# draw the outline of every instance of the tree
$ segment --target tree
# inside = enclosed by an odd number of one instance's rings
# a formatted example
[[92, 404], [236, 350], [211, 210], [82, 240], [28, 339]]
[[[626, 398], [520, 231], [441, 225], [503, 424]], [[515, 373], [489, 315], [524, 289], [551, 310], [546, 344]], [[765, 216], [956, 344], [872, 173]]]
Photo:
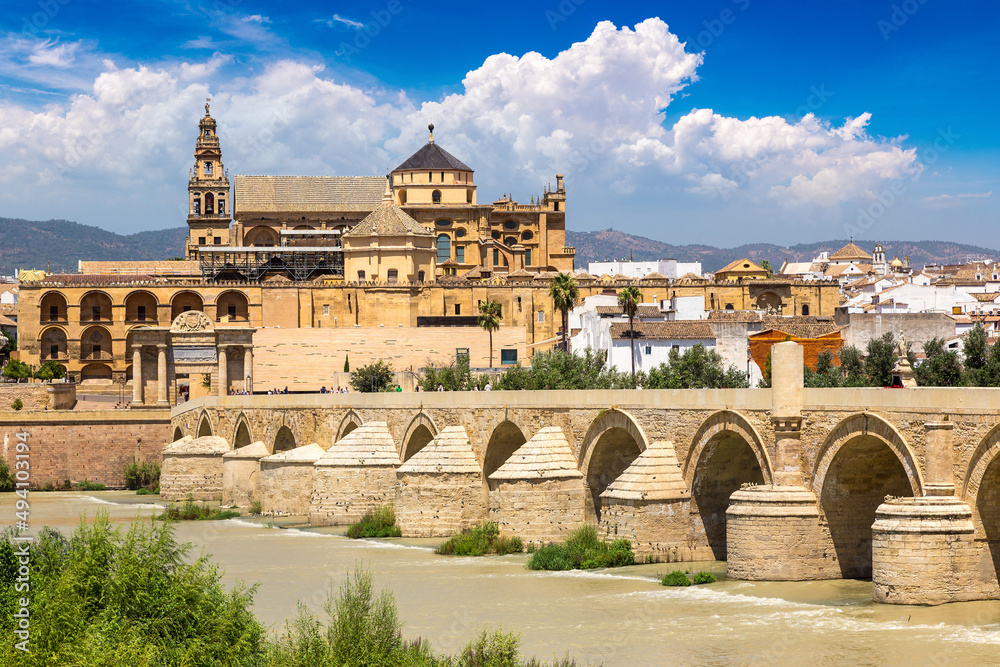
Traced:
[[542, 390], [565, 389], [616, 389], [630, 387], [630, 381], [627, 375], [607, 366], [604, 354], [586, 348], [582, 354], [565, 352], [557, 349], [549, 352], [539, 352], [532, 357], [530, 368], [524, 368], [519, 364], [508, 369], [497, 377], [493, 384], [494, 390]]
[[836, 387], [840, 386], [840, 371], [834, 364], [834, 355], [832, 351], [828, 350], [823, 350], [818, 356], [815, 370], [811, 369], [807, 366], [804, 367], [804, 387]]
[[773, 277], [773, 268], [769, 260], [765, 259], [760, 264], [761, 268], [766, 271], [766, 277], [769, 279]]
[[650, 389], [730, 388], [748, 388], [748, 382], [745, 372], [733, 367], [724, 370], [722, 356], [714, 349], [705, 348], [702, 344], [696, 344], [683, 355], [676, 348], [670, 351], [667, 362], [650, 370], [643, 386]]
[[499, 302], [492, 300], [486, 300], [479, 303], [479, 314], [477, 322], [479, 326], [489, 333], [490, 360], [489, 365], [492, 369], [493, 363], [493, 345], [492, 338], [493, 332], [499, 328], [502, 318], [502, 308]]
[[966, 338], [963, 354], [965, 364], [971, 384], [978, 386], [982, 386], [984, 370], [987, 365], [988, 350], [986, 332], [981, 322], [977, 322]]
[[48, 360], [34, 374], [34, 378], [47, 381], [54, 379], [60, 379], [66, 376], [66, 367], [54, 360]]
[[845, 346], [840, 351], [839, 355], [841, 364], [840, 369], [842, 386], [849, 387], [859, 387], [866, 386], [866, 382], [864, 370], [864, 360], [859, 348], [852, 346]]
[[896, 353], [896, 341], [893, 332], [888, 332], [880, 338], [870, 340], [867, 346], [864, 364], [866, 378], [868, 386], [879, 387], [885, 387], [890, 385], [892, 380], [892, 371], [897, 360]]
[[345, 354], [344, 372], [347, 373], [351, 372], [350, 369], [349, 358], [349, 354]]
[[470, 368], [468, 355], [462, 353], [450, 365], [442, 367], [435, 367], [428, 363], [423, 376], [420, 381], [421, 388], [425, 391], [435, 391], [440, 385], [446, 391], [459, 391], [470, 390], [477, 385], [477, 378], [473, 378]]
[[29, 367], [22, 361], [14, 359], [8, 362], [4, 370], [4, 375], [6, 378], [18, 381], [23, 379], [27, 379], [31, 377], [32, 373]]
[[643, 297], [640, 291], [637, 287], [631, 286], [622, 289], [618, 296], [618, 303], [628, 318], [629, 322], [629, 334], [631, 349], [631, 372], [634, 388], [635, 382], [635, 342], [636, 332], [634, 329], [634, 319], [638, 309], [638, 306]]
[[391, 366], [381, 359], [352, 372], [350, 382], [352, 388], [356, 391], [362, 393], [368, 393], [389, 391], [393, 385], [394, 372]]
[[923, 349], [926, 356], [926, 360], [915, 369], [915, 375], [919, 386], [939, 386], [946, 387], [964, 385], [964, 374], [958, 352], [946, 350], [944, 340], [938, 337], [924, 343]]
[[575, 278], [566, 273], [558, 273], [550, 287], [549, 294], [553, 299], [555, 308], [561, 312], [562, 318], [562, 349], [568, 352], [568, 312], [574, 307], [579, 295], [579, 289]]

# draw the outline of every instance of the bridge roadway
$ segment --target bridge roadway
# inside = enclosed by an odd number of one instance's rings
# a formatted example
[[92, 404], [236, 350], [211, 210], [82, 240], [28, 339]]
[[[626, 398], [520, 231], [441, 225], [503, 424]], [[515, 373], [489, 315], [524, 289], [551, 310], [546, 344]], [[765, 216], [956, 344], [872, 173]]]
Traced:
[[[774, 346], [774, 389], [595, 391], [456, 392], [205, 397], [180, 405], [172, 412], [173, 437], [218, 435], [237, 448], [261, 440], [271, 452], [318, 442], [325, 449], [366, 421], [385, 421], [404, 463], [447, 426], [464, 426], [485, 479], [543, 426], [559, 426], [571, 447], [587, 485], [585, 516], [609, 533], [632, 537], [638, 551], [668, 560], [728, 559], [730, 575], [748, 579], [820, 579], [842, 577], [874, 577], [877, 601], [928, 603], [1000, 597], [1000, 390], [971, 388], [878, 389], [874, 388], [802, 389], [801, 348], [791, 343]], [[671, 498], [653, 493], [626, 501], [600, 496], [650, 446], [676, 458], [678, 490]]]

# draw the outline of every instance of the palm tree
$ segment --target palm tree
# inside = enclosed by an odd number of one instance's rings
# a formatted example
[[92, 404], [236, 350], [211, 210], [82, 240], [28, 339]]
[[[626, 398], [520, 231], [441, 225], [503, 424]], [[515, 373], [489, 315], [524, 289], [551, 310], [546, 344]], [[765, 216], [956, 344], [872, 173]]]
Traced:
[[634, 341], [636, 332], [633, 327], [634, 318], [637, 312], [638, 306], [643, 297], [638, 288], [634, 286], [630, 286], [621, 290], [618, 296], [618, 303], [628, 318], [629, 322], [629, 334], [631, 346], [631, 370], [633, 389], [635, 385], [635, 348]]
[[760, 264], [761, 268], [765, 270], [767, 278], [769, 279], [773, 277], [773, 268], [769, 260], [765, 259]]
[[493, 353], [492, 334], [499, 328], [502, 318], [502, 311], [501, 304], [494, 300], [479, 301], [479, 308], [478, 325], [489, 333], [490, 349], [490, 367], [492, 368]]
[[563, 350], [568, 352], [568, 311], [574, 307], [579, 295], [579, 289], [575, 278], [567, 273], [558, 273], [550, 286], [549, 294], [553, 299], [555, 308], [561, 311], [562, 315], [563, 337]]

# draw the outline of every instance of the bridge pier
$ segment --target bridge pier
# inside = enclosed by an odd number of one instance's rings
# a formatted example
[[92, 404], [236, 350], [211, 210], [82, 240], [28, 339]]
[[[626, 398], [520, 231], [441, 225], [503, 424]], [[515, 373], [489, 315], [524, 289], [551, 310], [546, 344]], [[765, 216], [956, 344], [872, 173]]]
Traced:
[[730, 578], [749, 580], [806, 580], [839, 577], [841, 573], [828, 572], [830, 560], [824, 550], [819, 518], [819, 509], [816, 494], [805, 486], [804, 467], [801, 437], [802, 430], [803, 348], [794, 342], [786, 342], [772, 346], [772, 408], [771, 417], [776, 443], [772, 485], [748, 486], [732, 493], [727, 514], [727, 573]]
[[946, 422], [924, 424], [927, 480], [922, 497], [888, 499], [878, 508], [872, 530], [873, 599], [878, 603], [931, 605], [989, 598], [989, 592], [980, 586], [975, 575], [980, 554], [974, 539], [973, 513], [970, 506], [956, 497], [953, 473], [952, 423]]

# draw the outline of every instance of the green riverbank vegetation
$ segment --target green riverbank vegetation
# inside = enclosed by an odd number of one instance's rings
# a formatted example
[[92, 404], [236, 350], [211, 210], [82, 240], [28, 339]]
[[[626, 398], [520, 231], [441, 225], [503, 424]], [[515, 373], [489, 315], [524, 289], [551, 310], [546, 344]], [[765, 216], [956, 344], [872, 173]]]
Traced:
[[711, 572], [703, 571], [694, 574], [693, 578], [689, 578], [686, 572], [678, 570], [663, 576], [660, 582], [662, 586], [675, 587], [680, 587], [714, 583], [718, 580]]
[[[70, 664], [76, 667], [321, 667], [325, 666], [444, 667], [540, 667], [541, 663], [521, 658], [519, 636], [501, 631], [483, 632], [455, 656], [437, 656], [425, 640], [404, 641], [395, 600], [390, 591], [376, 592], [371, 573], [359, 567], [337, 590], [330, 589], [325, 607], [325, 621], [317, 618], [300, 605], [299, 615], [273, 636], [251, 612], [255, 588], [238, 584], [229, 592], [221, 583], [219, 570], [207, 557], [191, 558], [192, 544], [177, 544], [172, 523], [138, 521], [126, 527], [114, 526], [104, 512], [90, 525], [84, 519], [69, 538], [47, 528], [28, 547], [32, 571], [30, 590], [17, 591], [19, 545], [10, 530], [0, 534], [0, 664], [33, 667]], [[30, 653], [16, 648], [21, 598], [27, 598], [30, 614]], [[559, 667], [569, 667], [575, 663], [568, 659], [552, 663]]]
[[533, 570], [561, 570], [606, 568], [632, 565], [636, 563], [630, 542], [626, 539], [617, 539], [611, 542], [601, 539], [595, 526], [586, 525], [570, 533], [564, 544], [539, 547], [532, 552], [526, 567]]
[[167, 506], [165, 513], [154, 515], [153, 519], [168, 521], [224, 520], [239, 517], [240, 512], [232, 510], [225, 510], [195, 502], [188, 497], [180, 506], [174, 505]]
[[503, 555], [522, 552], [524, 547], [521, 537], [501, 534], [497, 523], [488, 521], [481, 523], [450, 538], [437, 549], [436, 553], [444, 555], [470, 556]]
[[396, 519], [393, 504], [387, 504], [365, 514], [360, 521], [351, 525], [348, 529], [346, 535], [351, 539], [401, 537], [401, 530], [396, 524]]

